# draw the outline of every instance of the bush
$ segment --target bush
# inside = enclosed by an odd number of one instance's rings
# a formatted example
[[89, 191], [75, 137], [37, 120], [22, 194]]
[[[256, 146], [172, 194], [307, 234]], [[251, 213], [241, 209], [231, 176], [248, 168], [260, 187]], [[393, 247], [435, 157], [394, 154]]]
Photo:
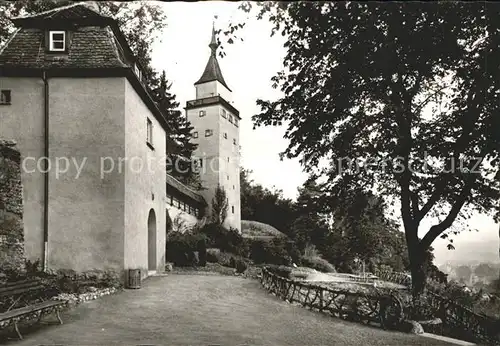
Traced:
[[248, 267], [248, 266], [247, 262], [241, 259], [237, 259], [235, 264], [235, 268], [237, 272], [237, 273], [241, 273], [245, 272], [245, 271]]
[[200, 229], [199, 232], [207, 237], [207, 243], [208, 247], [217, 248], [224, 252], [228, 252], [237, 254], [243, 256], [248, 256], [248, 245], [243, 238], [237, 229], [233, 228], [229, 229], [229, 230], [220, 225], [212, 223], [211, 224], [207, 224]]
[[290, 278], [292, 270], [292, 268], [287, 266], [279, 265], [267, 265], [266, 268], [272, 273], [278, 276], [285, 278]]
[[216, 263], [220, 263], [221, 256], [221, 252], [220, 249], [214, 248], [210, 248], [206, 250], [207, 262]]
[[314, 256], [316, 257], [302, 257], [301, 261], [303, 265], [322, 272], [336, 272], [335, 267], [326, 260], [318, 256]]
[[255, 240], [251, 243], [250, 254], [250, 258], [257, 264], [264, 264], [287, 265], [291, 265], [292, 259], [287, 250], [287, 246], [289, 246], [285, 240], [281, 239], [272, 239], [271, 241], [259, 240]]
[[206, 242], [206, 236], [202, 234], [182, 233], [173, 233], [168, 237], [166, 246], [167, 250], [167, 261], [174, 263], [175, 266], [183, 267], [190, 266], [205, 266], [207, 261]]

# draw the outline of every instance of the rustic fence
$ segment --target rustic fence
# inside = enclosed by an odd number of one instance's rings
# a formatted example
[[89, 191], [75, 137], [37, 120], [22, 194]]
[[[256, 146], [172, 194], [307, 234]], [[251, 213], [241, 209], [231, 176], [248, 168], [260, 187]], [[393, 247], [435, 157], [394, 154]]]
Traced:
[[403, 307], [396, 295], [387, 293], [371, 294], [356, 293], [347, 291], [335, 290], [325, 286], [319, 285], [315, 285], [282, 277], [272, 273], [269, 269], [264, 267], [262, 270], [261, 282], [265, 289], [273, 293], [278, 297], [291, 303], [298, 303], [308, 308], [330, 314], [330, 315], [348, 320], [377, 325], [386, 328], [395, 328], [401, 322], [403, 315]]
[[418, 314], [422, 316], [432, 316], [441, 320], [441, 324], [435, 325], [423, 326], [426, 331], [467, 341], [480, 344], [495, 345], [500, 345], [500, 321], [485, 315], [478, 314], [466, 307], [436, 293], [427, 290], [423, 299], [423, 303], [418, 306]]
[[[436, 287], [439, 283], [433, 279], [428, 279], [426, 292], [422, 298], [421, 303], [414, 307], [414, 311], [409, 313], [415, 314], [424, 318], [439, 318], [442, 322], [438, 324], [424, 324], [423, 326], [425, 331], [480, 344], [495, 345], [500, 345], [500, 321], [490, 317], [476, 313], [467, 307], [457, 303], [433, 291], [432, 287]], [[375, 274], [382, 280], [404, 285], [411, 289], [411, 278], [406, 273], [390, 272], [380, 272]]]

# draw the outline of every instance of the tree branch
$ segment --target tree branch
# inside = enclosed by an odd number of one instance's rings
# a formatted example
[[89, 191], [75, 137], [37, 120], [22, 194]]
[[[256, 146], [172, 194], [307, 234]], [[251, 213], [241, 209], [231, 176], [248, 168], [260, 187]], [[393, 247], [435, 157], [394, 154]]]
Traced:
[[[440, 234], [450, 227], [457, 217], [468, 198], [470, 194], [472, 187], [476, 180], [476, 175], [472, 173], [468, 173], [470, 174], [466, 181], [465, 185], [452, 208], [447, 216], [443, 221], [436, 225], [432, 226], [421, 241], [421, 248], [425, 251]], [[484, 159], [484, 155], [480, 159], [479, 164], [481, 164]]]

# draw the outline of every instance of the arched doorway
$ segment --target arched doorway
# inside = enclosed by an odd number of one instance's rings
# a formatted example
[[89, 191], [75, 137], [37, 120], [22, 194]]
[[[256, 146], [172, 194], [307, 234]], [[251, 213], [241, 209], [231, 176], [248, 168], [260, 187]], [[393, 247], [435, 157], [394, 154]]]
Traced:
[[157, 235], [156, 218], [155, 213], [152, 208], [149, 213], [148, 220], [148, 270], [153, 271], [157, 269]]

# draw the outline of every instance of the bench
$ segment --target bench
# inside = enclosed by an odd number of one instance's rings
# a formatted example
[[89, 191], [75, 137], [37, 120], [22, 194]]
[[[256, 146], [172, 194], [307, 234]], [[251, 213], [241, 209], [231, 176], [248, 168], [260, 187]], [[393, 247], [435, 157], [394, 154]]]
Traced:
[[39, 323], [43, 315], [48, 315], [55, 312], [59, 323], [63, 323], [59, 313], [60, 308], [66, 305], [67, 301], [50, 300], [59, 292], [56, 288], [45, 285], [41, 281], [34, 279], [27, 279], [22, 281], [10, 282], [0, 286], [0, 329], [13, 325], [19, 339], [23, 339], [18, 327], [19, 322], [37, 318]]

